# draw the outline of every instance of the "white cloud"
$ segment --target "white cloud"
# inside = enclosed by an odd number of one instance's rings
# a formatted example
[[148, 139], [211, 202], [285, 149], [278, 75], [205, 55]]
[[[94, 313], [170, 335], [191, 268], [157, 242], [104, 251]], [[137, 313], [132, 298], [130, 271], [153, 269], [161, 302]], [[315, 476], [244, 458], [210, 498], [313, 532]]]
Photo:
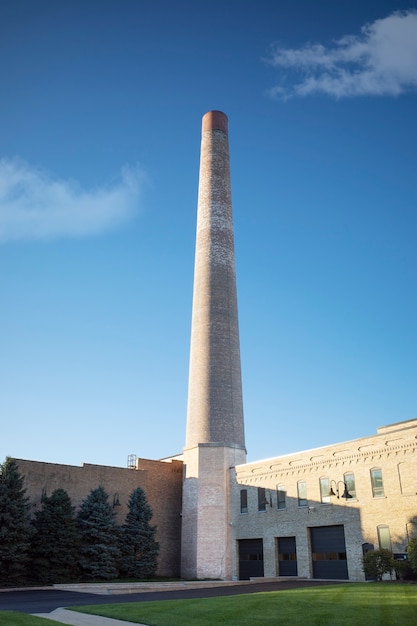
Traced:
[[297, 72], [302, 77], [288, 85], [286, 76], [282, 78], [283, 84], [273, 87], [270, 91], [270, 95], [284, 99], [296, 96], [305, 96], [317, 93], [324, 93], [338, 98], [370, 95], [375, 96], [389, 95], [394, 96], [417, 89], [417, 9], [394, 13], [389, 16], [362, 27], [360, 36], [347, 35], [327, 47], [320, 44], [308, 44], [299, 49], [283, 48], [275, 45], [267, 62], [277, 68], [288, 68]]
[[112, 228], [132, 218], [137, 211], [144, 175], [138, 168], [123, 168], [119, 182], [111, 186], [85, 190], [74, 181], [56, 179], [49, 174], [33, 167], [19, 159], [0, 159], [0, 243], [20, 239], [43, 240], [64, 237], [79, 237], [95, 235]]

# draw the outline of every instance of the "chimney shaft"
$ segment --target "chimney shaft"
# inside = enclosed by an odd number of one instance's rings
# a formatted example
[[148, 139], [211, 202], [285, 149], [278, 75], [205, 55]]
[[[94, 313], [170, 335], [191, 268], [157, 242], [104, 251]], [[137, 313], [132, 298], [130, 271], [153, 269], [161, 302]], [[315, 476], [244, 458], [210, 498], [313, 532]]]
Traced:
[[203, 115], [200, 166], [192, 322], [187, 420], [186, 449], [207, 443], [245, 449], [237, 301], [231, 195], [228, 136], [228, 117], [220, 111], [212, 111]]
[[230, 524], [230, 469], [245, 462], [246, 454], [244, 439], [243, 411], [234, 250], [229, 162], [228, 129], [226, 114], [213, 110], [203, 117], [202, 132], [192, 319], [186, 440], [183, 454], [184, 470], [182, 512], [181, 574], [183, 578], [211, 578], [230, 579], [233, 569], [233, 530]]

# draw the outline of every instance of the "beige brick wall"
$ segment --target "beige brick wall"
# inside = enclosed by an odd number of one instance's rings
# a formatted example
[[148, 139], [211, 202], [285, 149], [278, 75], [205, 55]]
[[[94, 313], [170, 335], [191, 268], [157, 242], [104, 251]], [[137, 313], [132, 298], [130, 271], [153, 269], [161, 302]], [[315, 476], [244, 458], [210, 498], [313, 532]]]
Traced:
[[[417, 526], [411, 522], [417, 517], [417, 419], [378, 429], [377, 435], [295, 454], [237, 466], [232, 481], [232, 499], [234, 539], [264, 538], [264, 566], [265, 576], [277, 576], [276, 537], [296, 536], [299, 576], [312, 576], [311, 550], [309, 544], [309, 528], [316, 526], [327, 526], [340, 524], [344, 526], [349, 577], [353, 580], [363, 580], [363, 573], [361, 564], [363, 543], [371, 543], [378, 549], [378, 526], [385, 525], [389, 527], [393, 552], [405, 552], [410, 537], [415, 533]], [[331, 496], [331, 504], [322, 504], [320, 494], [320, 478], [325, 477], [331, 479], [334, 490], [337, 486], [343, 490], [344, 473], [354, 473], [356, 486], [356, 498], [347, 500]], [[384, 490], [384, 497], [373, 497], [370, 472], [374, 468], [381, 468]], [[265, 512], [258, 512], [258, 487], [266, 487], [268, 499], [272, 498], [272, 508], [268, 505]], [[301, 480], [306, 482], [308, 507], [298, 507], [297, 483]], [[286, 509], [277, 510], [277, 484], [285, 485], [287, 496]], [[243, 487], [248, 490], [248, 514], [240, 514], [240, 491]], [[238, 576], [238, 555], [235, 547], [233, 575]]]
[[236, 446], [245, 447], [244, 433], [241, 371], [232, 211], [228, 136], [224, 130], [227, 126], [227, 117], [219, 112], [223, 130], [212, 128], [203, 121], [201, 145], [194, 279], [186, 435], [186, 448], [193, 448], [202, 443], [212, 442], [229, 447]]
[[206, 444], [184, 452], [184, 466], [185, 472], [183, 498], [182, 561], [182, 577], [187, 578], [211, 578], [230, 579], [232, 575], [232, 561], [231, 557], [232, 541], [232, 531], [230, 501], [230, 483], [229, 479], [230, 467], [245, 458], [245, 450]]

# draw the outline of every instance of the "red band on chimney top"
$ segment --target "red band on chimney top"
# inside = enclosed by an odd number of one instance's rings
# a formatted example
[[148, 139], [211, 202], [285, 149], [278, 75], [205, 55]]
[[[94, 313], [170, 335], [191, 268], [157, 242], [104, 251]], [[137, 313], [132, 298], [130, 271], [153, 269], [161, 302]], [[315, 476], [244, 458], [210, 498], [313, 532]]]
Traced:
[[211, 111], [206, 113], [203, 117], [202, 122], [202, 131], [216, 130], [220, 130], [227, 134], [228, 134], [228, 118], [223, 112], [219, 111]]

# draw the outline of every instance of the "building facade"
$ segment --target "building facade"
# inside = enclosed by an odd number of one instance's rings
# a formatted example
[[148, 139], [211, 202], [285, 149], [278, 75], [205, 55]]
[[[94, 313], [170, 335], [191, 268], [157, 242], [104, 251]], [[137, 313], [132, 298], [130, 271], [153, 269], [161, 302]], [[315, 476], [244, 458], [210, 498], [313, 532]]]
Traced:
[[[125, 520], [129, 495], [138, 485], [144, 490], [153, 512], [152, 522], [157, 526], [156, 540], [160, 543], [158, 574], [162, 576], [179, 576], [184, 558], [184, 542], [198, 547], [199, 562], [208, 566], [197, 578], [212, 577], [226, 579], [247, 579], [255, 577], [296, 576], [306, 578], [364, 580], [361, 557], [369, 550], [388, 547], [398, 559], [404, 558], [409, 540], [417, 535], [417, 418], [379, 428], [376, 435], [255, 462], [226, 466], [221, 448], [199, 447], [200, 475], [221, 478], [227, 497], [225, 510], [227, 517], [207, 535], [186, 535], [182, 527], [184, 462], [178, 458], [166, 461], [138, 460], [136, 466], [130, 469], [85, 464], [79, 467], [17, 459], [34, 512], [40, 507], [43, 493], [49, 495], [57, 488], [65, 488], [77, 508], [91, 490], [100, 485], [109, 493], [119, 524]], [[209, 500], [201, 511], [217, 515], [216, 503]], [[223, 550], [222, 555], [212, 549], [213, 533]]]
[[409, 540], [417, 534], [417, 419], [378, 428], [377, 435], [238, 466], [230, 472], [235, 548], [233, 577], [246, 579], [255, 576], [299, 576], [309, 578], [363, 580], [362, 557], [369, 550], [383, 548], [391, 549], [396, 558], [404, 558]]

